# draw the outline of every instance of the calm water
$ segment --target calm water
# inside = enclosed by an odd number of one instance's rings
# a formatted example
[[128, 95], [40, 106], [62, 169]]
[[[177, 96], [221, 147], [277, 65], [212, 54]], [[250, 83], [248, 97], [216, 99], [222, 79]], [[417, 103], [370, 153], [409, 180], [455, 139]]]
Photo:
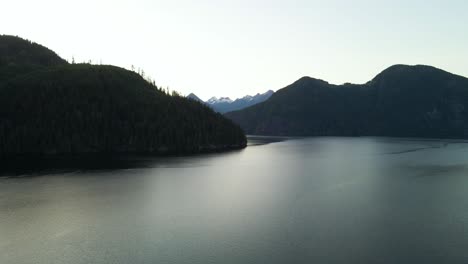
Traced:
[[180, 158], [146, 159], [126, 169], [89, 170], [47, 173], [23, 177], [0, 177], [0, 264], [105, 263], [188, 263], [192, 264], [225, 263], [468, 263], [468, 144], [451, 141], [434, 141], [375, 138], [317, 138], [290, 140], [264, 145], [253, 144], [246, 150], [222, 154]]

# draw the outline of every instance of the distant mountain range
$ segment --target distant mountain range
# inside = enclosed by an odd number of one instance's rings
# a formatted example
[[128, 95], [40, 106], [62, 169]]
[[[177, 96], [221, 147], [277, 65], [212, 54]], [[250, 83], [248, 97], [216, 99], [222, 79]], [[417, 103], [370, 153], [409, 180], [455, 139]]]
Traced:
[[290, 85], [278, 91], [267, 101], [239, 111], [224, 114], [240, 125], [247, 134], [272, 135], [307, 136], [382, 136], [405, 137], [462, 138], [468, 138], [468, 79], [430, 66], [418, 66], [396, 65], [385, 70], [366, 84], [353, 84], [333, 85], [321, 80], [308, 77], [304, 77]]
[[271, 97], [274, 92], [270, 90], [261, 94], [259, 93], [253, 96], [248, 95], [237, 99], [233, 101], [228, 97], [220, 97], [222, 98], [213, 97], [205, 102], [198, 97], [192, 93], [187, 96], [187, 97], [197, 101], [202, 102], [209, 106], [214, 110], [220, 113], [224, 113], [243, 109], [265, 101]]

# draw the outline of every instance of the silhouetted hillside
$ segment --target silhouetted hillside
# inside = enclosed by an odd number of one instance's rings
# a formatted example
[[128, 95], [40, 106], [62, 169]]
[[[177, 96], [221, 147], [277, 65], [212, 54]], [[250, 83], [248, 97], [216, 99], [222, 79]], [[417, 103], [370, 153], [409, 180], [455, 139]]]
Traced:
[[[246, 139], [241, 129], [229, 120], [200, 103], [178, 96], [170, 96], [135, 73], [118, 67], [83, 64], [68, 65], [55, 57], [55, 53], [49, 53], [44, 49], [33, 49], [28, 60], [28, 49], [16, 48], [9, 48], [8, 61], [15, 61], [14, 51], [20, 51], [19, 59], [14, 63], [14, 67], [24, 74], [16, 74], [0, 84], [0, 156], [31, 154], [131, 153], [181, 154], [239, 148], [246, 146]], [[17, 40], [18, 45], [28, 47], [30, 42]], [[48, 59], [42, 55], [35, 57], [42, 52], [48, 53], [53, 58]], [[4, 38], [0, 36], [0, 46], [6, 46], [3, 42]], [[40, 65], [34, 70], [28, 65]], [[12, 42], [8, 36], [7, 41]]]
[[0, 82], [8, 78], [17, 76], [17, 75], [41, 68], [53, 66], [64, 65], [68, 63], [61, 58], [54, 52], [43, 46], [36, 43], [12, 36], [4, 35], [0, 35]]
[[433, 137], [464, 138], [468, 137], [468, 79], [428, 66], [415, 66], [395, 65], [385, 70], [371, 81], [362, 85], [349, 84], [341, 85], [333, 85], [321, 80], [304, 77], [289, 86], [278, 91], [269, 99], [265, 102], [243, 110], [226, 114], [230, 118], [239, 124], [247, 133], [268, 135], [327, 136], [366, 136]]

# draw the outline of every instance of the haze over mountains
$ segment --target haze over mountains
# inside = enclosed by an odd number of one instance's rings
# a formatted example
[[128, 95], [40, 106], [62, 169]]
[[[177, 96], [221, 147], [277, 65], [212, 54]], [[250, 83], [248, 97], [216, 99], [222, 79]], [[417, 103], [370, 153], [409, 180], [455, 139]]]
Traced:
[[170, 95], [135, 72], [109, 65], [69, 64], [52, 51], [38, 44], [17, 37], [0, 35], [0, 157], [20, 155], [69, 154], [97, 153], [104, 154], [127, 153], [170, 154], [184, 154], [246, 147], [246, 139], [241, 129], [231, 121], [202, 104], [177, 95]]
[[220, 97], [222, 98], [213, 97], [205, 102], [199, 98], [199, 97], [192, 93], [187, 96], [187, 97], [197, 101], [203, 102], [209, 106], [217, 112], [222, 113], [243, 109], [265, 101], [271, 97], [274, 92], [270, 90], [262, 94], [258, 93], [253, 96], [248, 95], [237, 99], [233, 101], [228, 97]]
[[463, 138], [468, 138], [468, 79], [430, 66], [416, 65], [418, 66], [396, 65], [385, 70], [366, 84], [355, 84], [333, 85], [325, 81], [308, 77], [304, 77], [290, 85], [278, 91], [267, 101], [245, 109], [225, 114], [241, 126], [247, 134], [302, 136], [383, 136], [406, 137]]

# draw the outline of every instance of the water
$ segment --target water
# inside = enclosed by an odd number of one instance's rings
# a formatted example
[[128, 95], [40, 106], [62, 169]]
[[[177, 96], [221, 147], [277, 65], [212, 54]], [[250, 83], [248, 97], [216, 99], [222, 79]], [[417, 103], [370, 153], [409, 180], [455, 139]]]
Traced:
[[157, 159], [143, 159], [133, 165], [113, 169], [45, 172], [19, 177], [0, 177], [0, 264], [105, 263], [201, 263], [468, 263], [468, 144], [461, 142], [371, 138], [313, 138], [290, 140], [263, 145], [256, 143], [244, 150], [221, 154]]

